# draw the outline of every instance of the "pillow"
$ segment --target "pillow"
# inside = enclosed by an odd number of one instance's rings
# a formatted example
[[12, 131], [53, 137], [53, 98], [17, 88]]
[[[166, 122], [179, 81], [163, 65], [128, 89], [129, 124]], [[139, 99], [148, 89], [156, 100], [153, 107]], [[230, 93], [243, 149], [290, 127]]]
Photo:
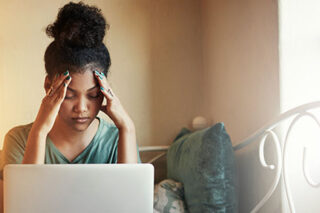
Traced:
[[176, 213], [182, 213], [186, 212], [186, 209], [184, 201], [184, 192], [183, 188], [182, 183], [176, 182], [172, 180], [168, 179], [161, 181], [160, 183], [155, 186], [154, 195], [154, 213], [161, 213], [165, 212]]
[[219, 212], [238, 212], [238, 202], [236, 186], [236, 174], [234, 156], [233, 150], [230, 138], [225, 129], [223, 123], [217, 123], [216, 125], [199, 131], [191, 132], [185, 128], [183, 128], [171, 146], [169, 147], [167, 155], [167, 166], [168, 178], [183, 183], [187, 208], [190, 213]]

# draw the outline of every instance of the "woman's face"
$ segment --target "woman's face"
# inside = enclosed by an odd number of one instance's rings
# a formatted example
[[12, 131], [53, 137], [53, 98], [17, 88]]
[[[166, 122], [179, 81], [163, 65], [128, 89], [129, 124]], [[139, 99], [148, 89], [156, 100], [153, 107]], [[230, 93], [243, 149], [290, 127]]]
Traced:
[[103, 96], [100, 91], [100, 87], [97, 80], [95, 78], [93, 73], [91, 69], [87, 68], [84, 72], [79, 73], [71, 72], [70, 75], [72, 79], [67, 89], [67, 93], [58, 113], [58, 119], [66, 124], [73, 129], [77, 131], [81, 131], [86, 130], [91, 123], [95, 118], [99, 111], [103, 101]]

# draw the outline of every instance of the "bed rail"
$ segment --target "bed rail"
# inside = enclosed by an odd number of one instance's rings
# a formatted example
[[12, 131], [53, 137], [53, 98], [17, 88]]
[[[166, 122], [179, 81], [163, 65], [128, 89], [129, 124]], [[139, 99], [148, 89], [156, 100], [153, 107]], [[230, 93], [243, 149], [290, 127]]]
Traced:
[[[299, 106], [279, 115], [279, 116], [271, 121], [235, 146], [234, 147], [234, 151], [238, 151], [253, 143], [259, 142], [259, 159], [262, 166], [267, 169], [271, 170], [275, 170], [275, 176], [269, 189], [265, 195], [250, 212], [254, 213], [261, 209], [271, 197], [278, 185], [281, 177], [282, 177], [287, 200], [290, 212], [296, 213], [291, 193], [291, 189], [288, 183], [287, 171], [286, 164], [288, 141], [293, 128], [302, 117], [309, 117], [316, 122], [316, 123], [320, 129], [320, 123], [317, 117], [310, 111], [317, 108], [320, 108], [320, 101], [317, 101]], [[275, 146], [275, 150], [277, 161], [276, 165], [268, 165], [265, 160], [264, 148], [266, 140], [270, 136]], [[315, 182], [311, 177], [309, 173], [308, 167], [306, 162], [306, 158], [308, 151], [306, 147], [303, 148], [303, 174], [305, 179], [310, 186], [314, 188], [320, 187], [320, 183]], [[150, 160], [149, 163], [153, 163], [160, 158], [165, 155], [169, 146], [145, 146], [139, 148], [139, 152], [154, 151], [163, 151], [163, 152]], [[289, 125], [288, 129], [284, 130], [277, 134], [274, 129], [289, 118], [293, 118]], [[284, 141], [281, 141], [279, 135], [285, 135]]]

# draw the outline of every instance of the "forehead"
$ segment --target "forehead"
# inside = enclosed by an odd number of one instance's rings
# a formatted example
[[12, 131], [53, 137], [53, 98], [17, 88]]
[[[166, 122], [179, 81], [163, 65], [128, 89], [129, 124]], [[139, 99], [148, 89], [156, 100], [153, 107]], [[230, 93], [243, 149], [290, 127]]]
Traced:
[[69, 89], [70, 88], [73, 90], [81, 92], [82, 91], [86, 91], [98, 85], [98, 82], [94, 75], [92, 70], [91, 69], [87, 69], [82, 72], [71, 72], [70, 75], [72, 79], [69, 85]]

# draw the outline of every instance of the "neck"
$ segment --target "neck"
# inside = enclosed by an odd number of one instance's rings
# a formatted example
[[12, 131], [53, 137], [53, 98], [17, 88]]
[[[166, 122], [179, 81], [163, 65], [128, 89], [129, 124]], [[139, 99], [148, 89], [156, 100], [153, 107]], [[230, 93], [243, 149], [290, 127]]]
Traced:
[[99, 123], [98, 119], [94, 119], [91, 123], [86, 130], [80, 131], [75, 130], [71, 128], [64, 122], [57, 118], [52, 129], [51, 130], [48, 135], [52, 141], [56, 145], [69, 145], [82, 144], [84, 145], [90, 143], [97, 131]]

